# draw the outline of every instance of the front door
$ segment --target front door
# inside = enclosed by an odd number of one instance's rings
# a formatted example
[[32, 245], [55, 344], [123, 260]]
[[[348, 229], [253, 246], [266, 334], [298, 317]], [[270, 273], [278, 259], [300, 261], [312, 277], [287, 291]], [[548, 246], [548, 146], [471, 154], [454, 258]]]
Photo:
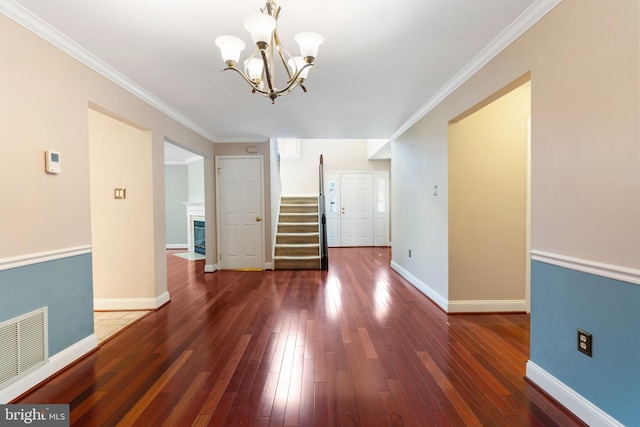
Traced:
[[374, 246], [373, 229], [373, 175], [370, 173], [348, 173], [341, 175], [340, 191], [341, 197], [341, 246]]
[[264, 260], [263, 200], [263, 176], [262, 157], [216, 157], [216, 164], [218, 193], [219, 242], [220, 246], [219, 261], [221, 269], [234, 269], [263, 270]]

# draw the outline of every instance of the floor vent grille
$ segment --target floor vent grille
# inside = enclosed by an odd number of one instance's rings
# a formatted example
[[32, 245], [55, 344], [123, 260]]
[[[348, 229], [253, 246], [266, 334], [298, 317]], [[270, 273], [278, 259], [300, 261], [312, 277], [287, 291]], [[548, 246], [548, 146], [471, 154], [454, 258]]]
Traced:
[[39, 309], [0, 323], [0, 389], [4, 388], [42, 366], [48, 362], [47, 315], [47, 307]]

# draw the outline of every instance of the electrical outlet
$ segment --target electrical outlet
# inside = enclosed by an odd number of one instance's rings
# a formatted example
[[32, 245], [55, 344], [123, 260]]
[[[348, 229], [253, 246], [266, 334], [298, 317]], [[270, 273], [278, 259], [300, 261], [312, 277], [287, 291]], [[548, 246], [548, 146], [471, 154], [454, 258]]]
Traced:
[[578, 350], [583, 353], [592, 358], [592, 334], [582, 330], [578, 328], [577, 333], [577, 338]]
[[408, 256], [410, 259], [412, 255], [412, 251], [410, 248], [408, 251]]

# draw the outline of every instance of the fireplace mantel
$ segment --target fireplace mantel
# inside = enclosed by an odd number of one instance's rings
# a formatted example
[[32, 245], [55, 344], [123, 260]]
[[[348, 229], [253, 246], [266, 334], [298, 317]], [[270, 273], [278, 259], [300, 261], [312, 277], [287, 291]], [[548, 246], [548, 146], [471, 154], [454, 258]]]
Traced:
[[182, 202], [186, 207], [187, 226], [188, 244], [188, 249], [190, 252], [194, 252], [194, 243], [193, 228], [194, 226], [193, 221], [197, 220], [200, 221], [205, 221], [205, 210], [204, 203], [200, 202]]

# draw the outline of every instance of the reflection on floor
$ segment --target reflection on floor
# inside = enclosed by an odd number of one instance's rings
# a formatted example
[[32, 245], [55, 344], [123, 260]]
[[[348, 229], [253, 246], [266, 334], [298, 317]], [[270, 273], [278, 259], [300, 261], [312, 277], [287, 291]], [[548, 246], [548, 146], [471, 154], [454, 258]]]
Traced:
[[181, 253], [177, 253], [173, 254], [175, 255], [188, 260], [202, 260], [206, 259], [206, 256], [202, 254], [194, 252], [185, 252]]
[[102, 344], [107, 339], [111, 337], [126, 326], [139, 319], [150, 312], [148, 311], [104, 311], [102, 312], [94, 312], [94, 327], [95, 333], [98, 339], [98, 344]]

